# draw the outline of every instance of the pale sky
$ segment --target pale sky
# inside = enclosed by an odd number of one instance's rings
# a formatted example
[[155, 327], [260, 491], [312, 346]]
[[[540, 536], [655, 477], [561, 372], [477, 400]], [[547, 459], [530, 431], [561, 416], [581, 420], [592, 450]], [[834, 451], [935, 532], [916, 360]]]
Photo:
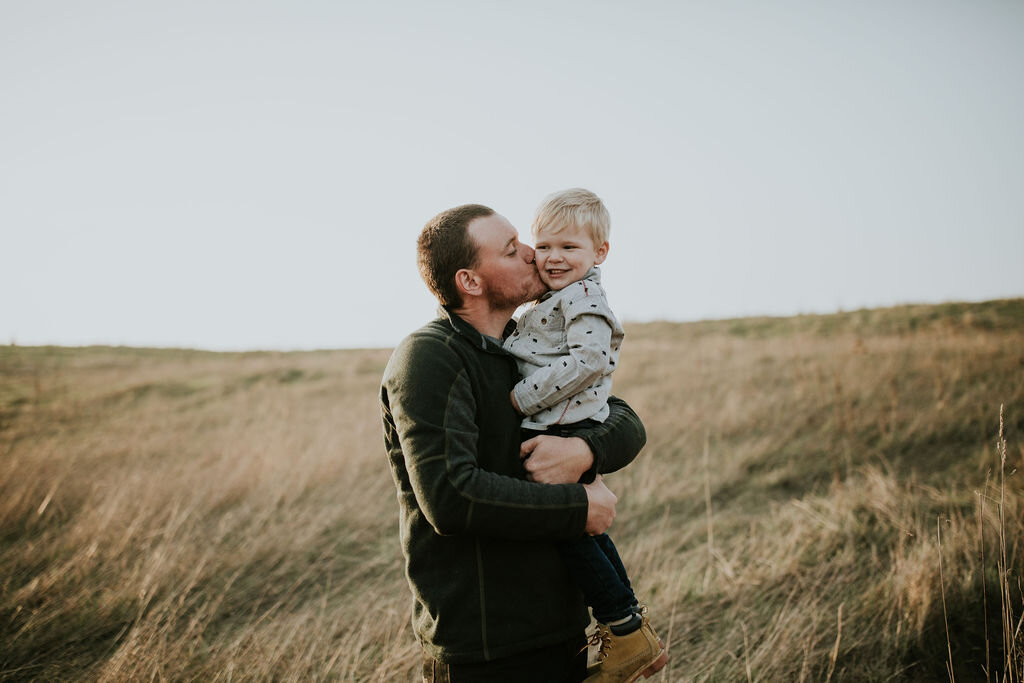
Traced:
[[720, 2], [152, 2], [0, 0], [0, 343], [111, 344], [240, 350], [388, 346], [435, 315], [436, 305], [415, 271], [415, 239], [424, 222], [442, 209], [468, 202], [488, 204], [511, 220], [527, 243], [533, 210], [552, 191], [580, 185], [601, 195], [612, 215], [611, 251], [602, 271], [610, 302], [623, 321], [680, 320], [843, 310], [906, 303], [1024, 296], [1024, 3], [1018, 1]]

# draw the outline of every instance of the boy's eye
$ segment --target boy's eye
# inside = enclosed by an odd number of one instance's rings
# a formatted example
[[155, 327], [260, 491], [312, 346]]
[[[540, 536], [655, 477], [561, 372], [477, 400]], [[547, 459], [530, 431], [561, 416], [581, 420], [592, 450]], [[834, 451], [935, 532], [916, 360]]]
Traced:
[[538, 245], [535, 247], [535, 251], [546, 251], [549, 247], [546, 245]]

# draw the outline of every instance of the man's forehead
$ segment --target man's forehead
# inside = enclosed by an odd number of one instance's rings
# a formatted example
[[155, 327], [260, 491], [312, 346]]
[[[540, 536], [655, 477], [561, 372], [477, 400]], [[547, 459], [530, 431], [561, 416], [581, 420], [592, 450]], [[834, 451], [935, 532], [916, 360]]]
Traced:
[[468, 227], [470, 234], [478, 246], [502, 250], [518, 239], [518, 232], [504, 217], [498, 214], [493, 214], [490, 216], [477, 218], [470, 222]]

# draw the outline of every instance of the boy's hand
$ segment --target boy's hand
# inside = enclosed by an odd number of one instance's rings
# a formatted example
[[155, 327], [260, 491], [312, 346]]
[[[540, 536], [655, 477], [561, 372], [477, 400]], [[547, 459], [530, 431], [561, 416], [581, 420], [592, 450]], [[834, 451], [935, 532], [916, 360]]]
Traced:
[[527, 473], [527, 479], [539, 483], [558, 484], [578, 482], [581, 476], [593, 466], [594, 456], [588, 444], [582, 438], [576, 437], [565, 438], [546, 435], [539, 435], [521, 443], [520, 455]]

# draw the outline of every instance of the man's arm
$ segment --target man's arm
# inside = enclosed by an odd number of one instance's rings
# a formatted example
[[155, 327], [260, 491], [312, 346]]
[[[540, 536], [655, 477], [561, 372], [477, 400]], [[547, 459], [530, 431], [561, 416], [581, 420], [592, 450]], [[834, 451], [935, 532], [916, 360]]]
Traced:
[[418, 505], [428, 522], [441, 534], [471, 533], [483, 536], [523, 539], [575, 537], [609, 523], [614, 515], [614, 495], [609, 502], [602, 484], [589, 490], [573, 483], [554, 486], [532, 483], [480, 469], [476, 451], [479, 431], [475, 421], [475, 401], [461, 358], [441, 339], [421, 338], [402, 344], [389, 366], [382, 391], [386, 430], [393, 426], [394, 435], [388, 436], [393, 455], [398, 448]]
[[609, 416], [604, 423], [592, 428], [580, 430], [574, 437], [564, 438], [542, 435], [524, 442], [521, 447], [521, 457], [527, 458], [525, 465], [531, 480], [546, 483], [563, 483], [575, 481], [592, 482], [599, 473], [610, 473], [628, 465], [639, 453], [646, 442], [646, 432], [640, 419], [628, 404], [614, 396], [609, 398]]
[[584, 476], [583, 481], [592, 481], [597, 474], [606, 474], [614, 472], [630, 464], [640, 452], [646, 443], [647, 438], [644, 426], [639, 417], [626, 402], [612, 395], [608, 401], [610, 413], [608, 418], [598, 426], [582, 431], [576, 435], [585, 441], [594, 454], [594, 464]]

